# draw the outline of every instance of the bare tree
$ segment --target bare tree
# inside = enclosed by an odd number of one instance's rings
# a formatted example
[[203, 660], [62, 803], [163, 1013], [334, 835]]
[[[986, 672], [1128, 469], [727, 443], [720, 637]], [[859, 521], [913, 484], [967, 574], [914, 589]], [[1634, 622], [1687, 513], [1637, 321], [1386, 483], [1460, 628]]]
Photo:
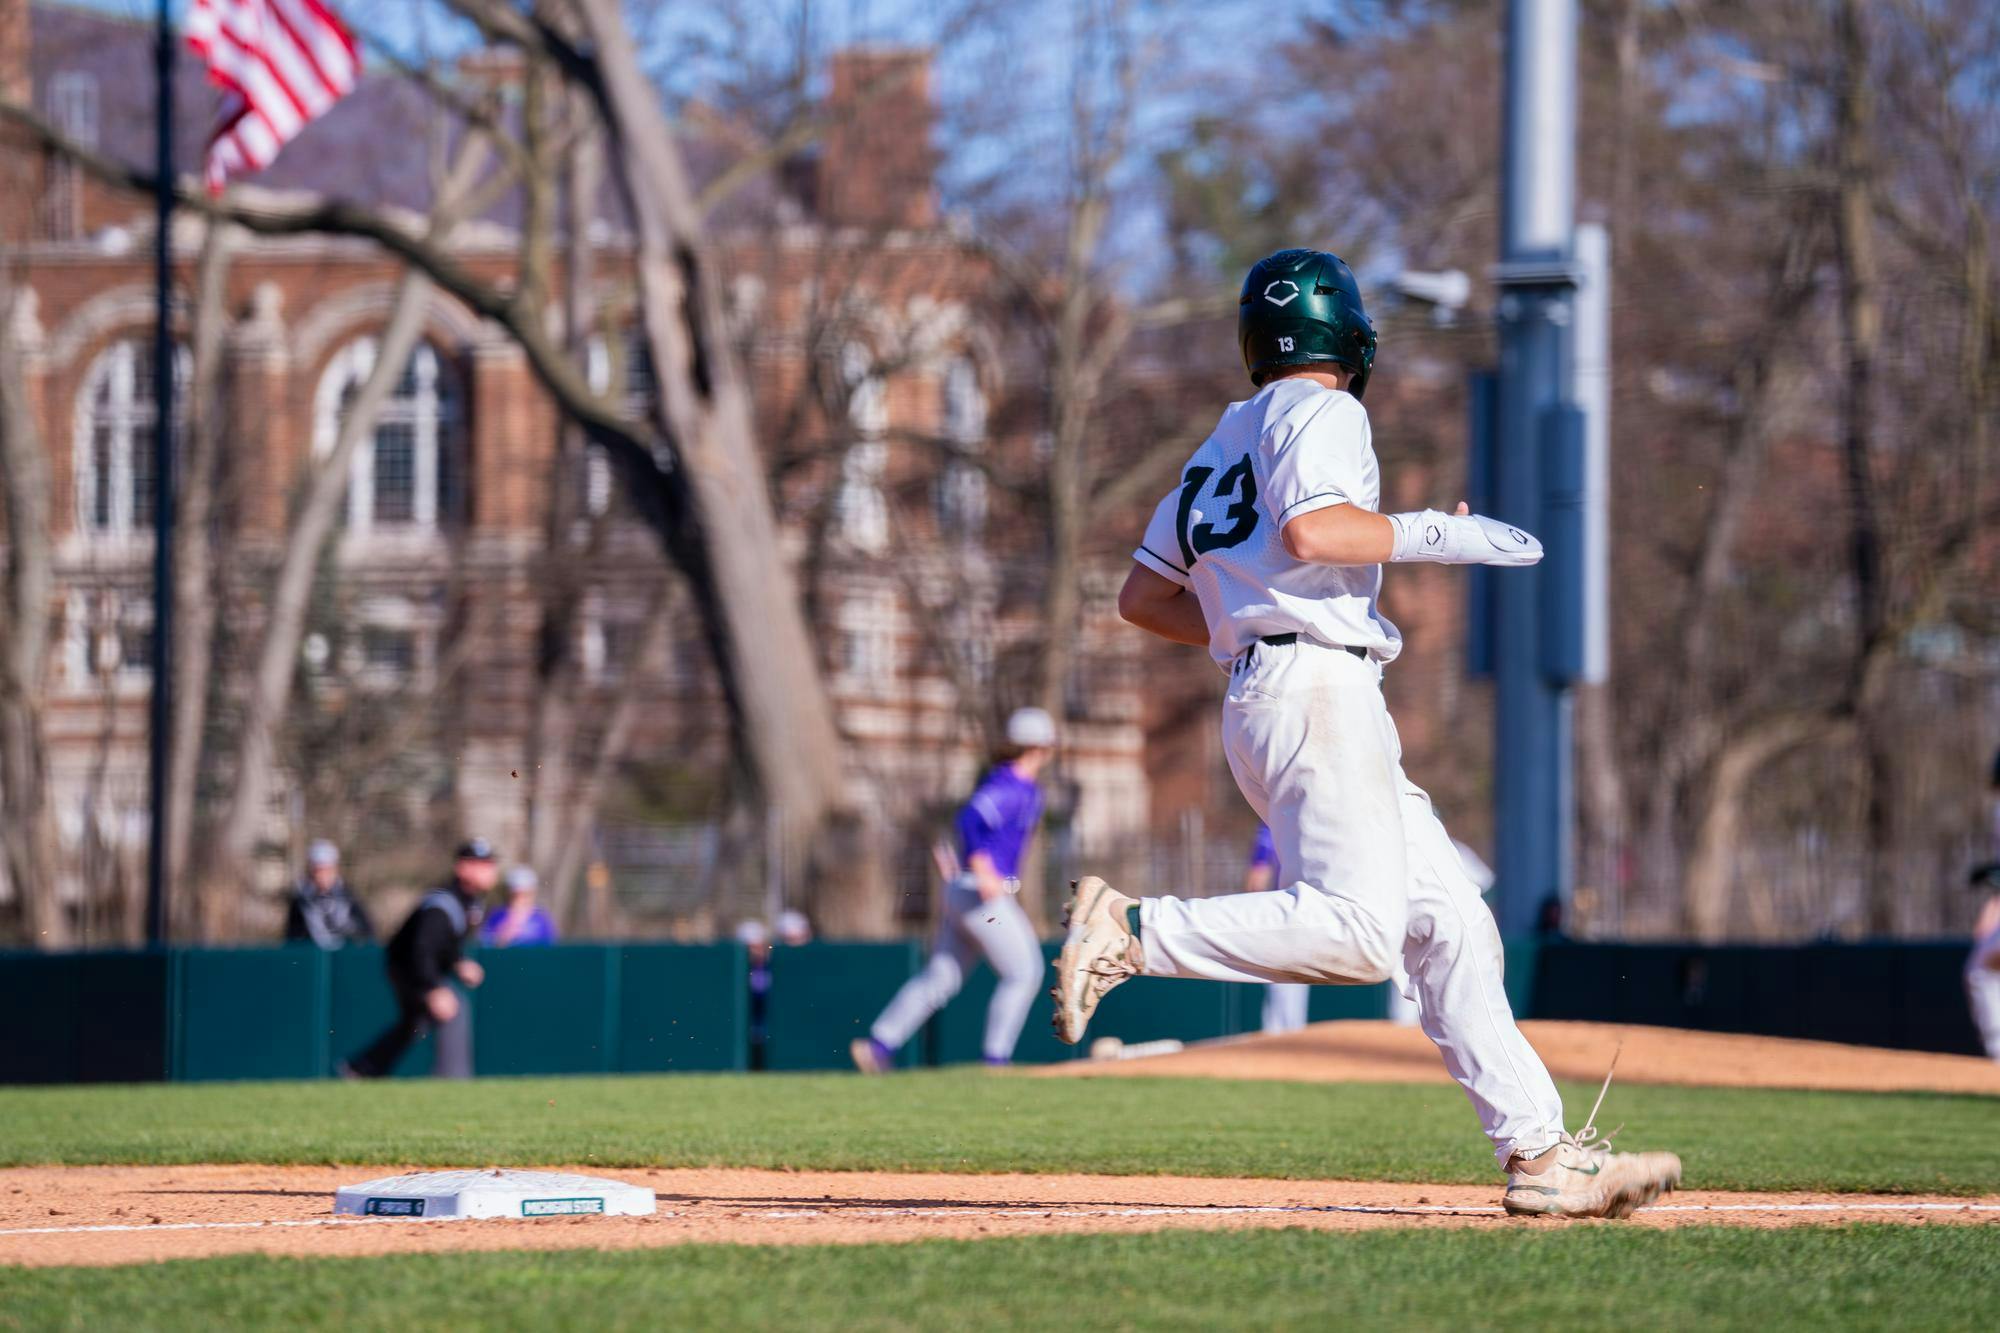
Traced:
[[[208, 844], [211, 850], [198, 875], [203, 925], [220, 931], [250, 883], [259, 831], [276, 777], [277, 740], [290, 699], [310, 599], [326, 542], [335, 531], [355, 451], [373, 436], [375, 422], [425, 327], [434, 287], [421, 273], [409, 272], [401, 282], [371, 370], [344, 413], [332, 448], [314, 464], [291, 523], [264, 611], [264, 622], [232, 755], [223, 768], [230, 780]], [[484, 140], [469, 139], [450, 172], [428, 226], [428, 243], [443, 246], [473, 197], [473, 188], [488, 160]]]
[[[166, 878], [169, 886], [183, 882], [189, 865], [212, 687], [217, 622], [222, 602], [216, 594], [216, 574], [227, 555], [218, 553], [219, 508], [224, 434], [223, 367], [229, 320], [225, 296], [234, 236], [230, 227], [214, 225], [207, 228], [196, 269], [195, 296], [190, 324], [191, 369], [185, 425], [177, 431], [179, 450], [176, 473], [175, 586], [173, 593], [174, 636], [171, 670], [176, 685], [170, 731], [166, 803]], [[210, 923], [202, 922], [199, 935], [213, 938]]]
[[675, 446], [675, 466], [703, 540], [708, 606], [720, 669], [732, 683], [745, 752], [767, 800], [778, 812], [786, 845], [815, 870], [813, 904], [824, 929], [847, 933], [876, 934], [889, 926], [878, 840], [850, 801], [842, 770], [840, 742], [768, 496], [747, 390], [724, 317], [721, 287], [674, 138], [654, 91], [640, 70], [615, 0], [579, 0], [576, 13], [591, 56], [543, 30], [540, 39], [596, 101], [603, 120], [611, 176], [632, 213], [641, 320], [659, 384], [655, 425]]
[[21, 907], [26, 936], [37, 947], [56, 948], [68, 942], [69, 930], [59, 891], [57, 847], [47, 779], [48, 754], [44, 712], [51, 602], [55, 592], [51, 478], [22, 364], [33, 353], [36, 336], [35, 297], [12, 281], [11, 273], [0, 291], [0, 504], [4, 504], [4, 597], [0, 597], [0, 826], [5, 826], [5, 866]]

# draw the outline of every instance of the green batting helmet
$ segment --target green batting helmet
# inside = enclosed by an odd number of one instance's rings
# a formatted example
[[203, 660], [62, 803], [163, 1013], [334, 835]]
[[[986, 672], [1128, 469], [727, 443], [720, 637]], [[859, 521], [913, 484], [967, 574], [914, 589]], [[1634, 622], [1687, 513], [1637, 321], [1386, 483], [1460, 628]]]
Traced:
[[1297, 247], [1275, 253], [1254, 264], [1245, 280], [1239, 302], [1239, 343], [1252, 383], [1261, 387], [1274, 370], [1283, 367], [1329, 362], [1345, 366], [1354, 374], [1348, 390], [1359, 399], [1365, 391], [1376, 349], [1376, 332], [1365, 311], [1356, 279], [1346, 263], [1333, 254]]

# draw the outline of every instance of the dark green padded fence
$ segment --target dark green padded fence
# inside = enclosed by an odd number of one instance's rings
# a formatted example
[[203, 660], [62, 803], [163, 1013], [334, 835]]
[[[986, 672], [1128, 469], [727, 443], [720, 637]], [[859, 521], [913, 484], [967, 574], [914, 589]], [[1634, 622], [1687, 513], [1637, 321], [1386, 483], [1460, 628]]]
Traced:
[[[0, 1002], [11, 1017], [0, 1040], [0, 1083], [311, 1078], [331, 1074], [335, 1062], [364, 1048], [396, 1015], [379, 947], [349, 948], [330, 955], [307, 946], [90, 954], [0, 954]], [[482, 953], [488, 979], [471, 1001], [476, 1069], [489, 1075], [744, 1069], [747, 1058], [747, 985], [742, 947], [722, 945], [579, 945]], [[432, 1063], [428, 1036], [398, 1065], [398, 1076], [422, 1075]]]
[[487, 975], [475, 1003], [474, 1068], [483, 1074], [614, 1073], [618, 1048], [619, 950], [608, 946], [488, 950], [479, 955]]
[[747, 960], [743, 949], [733, 944], [702, 947], [667, 945], [628, 945], [618, 949], [617, 1012], [620, 1018], [615, 1068], [621, 1072], [698, 1071], [740, 1070], [747, 1067], [748, 1019]]
[[[1380, 1019], [1386, 1017], [1388, 1010], [1389, 988], [1387, 983], [1367, 986], [1314, 987], [1309, 998], [1308, 1016], [1311, 1023], [1344, 1019]], [[1262, 987], [1248, 987], [1250, 1003], [1254, 1006], [1247, 1011], [1244, 1031], [1255, 1031], [1261, 1023]]]
[[161, 953], [0, 954], [0, 1012], [5, 1012], [4, 1035], [0, 1035], [0, 1082], [110, 1082], [155, 1081], [170, 1077], [171, 1034], [167, 998], [171, 977], [172, 956]]
[[[848, 1044], [867, 1033], [868, 1026], [900, 986], [920, 965], [924, 954], [915, 940], [884, 942], [820, 942], [772, 949], [766, 1069], [801, 1070], [850, 1068]], [[921, 1062], [923, 1042], [911, 1041], [899, 1054], [899, 1064], [907, 1067]]]
[[1539, 966], [1541, 941], [1534, 938], [1524, 938], [1504, 941], [1504, 985], [1511, 1006], [1517, 1015], [1529, 1016]]
[[187, 1080], [317, 1077], [325, 1073], [330, 983], [329, 955], [308, 945], [275, 949], [187, 949], [174, 952], [175, 981], [173, 1078]]
[[1554, 941], [1541, 944], [1527, 1011], [1536, 1018], [1621, 1022], [1789, 1037], [1977, 1055], [1981, 1048], [1968, 1013], [1960, 979], [1965, 943], [1828, 944], [1786, 948], [1682, 945], [1619, 945]]
[[[0, 1083], [26, 1083], [315, 1077], [362, 1048], [395, 1016], [378, 948], [355, 948], [332, 954], [294, 947], [0, 956]], [[1508, 990], [1524, 1016], [1652, 1024], [1968, 1053], [1979, 1051], [1959, 981], [1964, 944], [1817, 945], [1794, 948], [1610, 945], [1527, 941], [1508, 945]], [[749, 1043], [746, 957], [740, 945], [594, 944], [480, 953], [489, 979], [472, 1001], [476, 1067], [483, 1075], [746, 1069]], [[924, 958], [914, 940], [885, 943], [821, 943], [774, 950], [766, 1058], [771, 1069], [845, 1069], [848, 1046]], [[1262, 986], [1140, 978], [1108, 996], [1090, 1034], [1137, 1042], [1169, 1037], [1190, 1041], [1253, 1031], [1261, 1024]], [[977, 1061], [993, 973], [981, 965], [958, 996], [901, 1055], [905, 1065]], [[1387, 987], [1314, 988], [1308, 1012], [1314, 1021], [1382, 1016]], [[1084, 1052], [1054, 1042], [1046, 1000], [1038, 998], [1015, 1056], [1024, 1063], [1076, 1058]], [[432, 1061], [427, 1039], [398, 1068], [401, 1075], [424, 1074]]]

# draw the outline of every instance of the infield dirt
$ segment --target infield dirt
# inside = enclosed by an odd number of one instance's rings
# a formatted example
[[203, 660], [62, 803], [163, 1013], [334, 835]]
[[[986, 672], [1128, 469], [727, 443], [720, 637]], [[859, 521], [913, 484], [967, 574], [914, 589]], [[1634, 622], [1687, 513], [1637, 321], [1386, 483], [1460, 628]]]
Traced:
[[[0, 1172], [0, 1265], [109, 1265], [249, 1252], [320, 1257], [501, 1249], [633, 1249], [690, 1243], [823, 1244], [1185, 1228], [1300, 1227], [1337, 1232], [1390, 1227], [1549, 1227], [1620, 1224], [1541, 1222], [1506, 1218], [1497, 1211], [1499, 1188], [1349, 1182], [1070, 1175], [982, 1175], [637, 1169], [614, 1174], [657, 1191], [661, 1211], [654, 1217], [463, 1221], [333, 1218], [333, 1190], [381, 1169], [238, 1166], [21, 1168]], [[1766, 1227], [1860, 1221], [2000, 1225], [2000, 1197], [1979, 1200], [1788, 1193], [1756, 1194], [1697, 1191], [1671, 1195], [1633, 1218], [1635, 1226], [1680, 1226], [1700, 1223]]]
[[[899, 1173], [637, 1168], [610, 1173], [657, 1191], [657, 1216], [444, 1222], [333, 1217], [335, 1188], [393, 1172], [381, 1164], [364, 1167], [286, 1167], [247, 1165], [34, 1167], [0, 1170], [0, 1265], [111, 1265], [250, 1252], [320, 1257], [504, 1249], [634, 1249], [691, 1243], [828, 1244], [1179, 1228], [1298, 1227], [1329, 1231], [1398, 1228], [1626, 1225], [1522, 1221], [1499, 1213], [1500, 1179], [1488, 1186], [1150, 1176]], [[1527, 1034], [1559, 1077], [1596, 1081], [1623, 1039], [1618, 1078], [1635, 1083], [2000, 1094], [2000, 1067], [1977, 1059], [1749, 1037], [1565, 1023], [1528, 1023]], [[1324, 1024], [1296, 1034], [1206, 1044], [1171, 1056], [1049, 1067], [1039, 1074], [1264, 1078], [1303, 1081], [1418, 1082], [1445, 1077], [1436, 1052], [1418, 1031], [1385, 1023]], [[1731, 1225], [1761, 1228], [1860, 1221], [2000, 1226], [2000, 1199], [1690, 1191], [1669, 1196], [1631, 1220], [1637, 1226]], [[548, 1166], [602, 1174], [600, 1166]]]

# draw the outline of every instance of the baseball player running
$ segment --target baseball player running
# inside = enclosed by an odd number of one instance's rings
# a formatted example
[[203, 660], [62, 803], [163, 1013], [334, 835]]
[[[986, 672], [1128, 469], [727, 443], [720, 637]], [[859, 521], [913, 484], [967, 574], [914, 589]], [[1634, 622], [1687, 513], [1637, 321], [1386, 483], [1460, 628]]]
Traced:
[[1366, 985], [1392, 977], [1400, 960], [1418, 991], [1422, 1026], [1471, 1100], [1509, 1180], [1503, 1203], [1511, 1214], [1620, 1217], [1679, 1183], [1681, 1163], [1672, 1153], [1613, 1154], [1589, 1124], [1574, 1138], [1563, 1131], [1561, 1098], [1541, 1061], [1516, 1026], [1503, 988], [1500, 935], [1424, 793], [1401, 772], [1399, 739], [1381, 696], [1382, 669], [1398, 655], [1401, 637], [1376, 604], [1385, 561], [1526, 566], [1541, 560], [1541, 545], [1525, 531], [1468, 511], [1379, 514], [1380, 476], [1363, 404], [1376, 344], [1352, 271], [1333, 254], [1291, 248], [1253, 266], [1239, 296], [1239, 343], [1256, 394], [1229, 406], [1149, 522], [1118, 603], [1125, 620], [1174, 642], [1207, 647], [1230, 677], [1222, 718], [1223, 746], [1243, 794], [1271, 827], [1285, 883], [1271, 891], [1204, 898], [1125, 897], [1094, 876], [1076, 884], [1054, 990], [1056, 1035], [1075, 1044], [1105, 993], [1133, 975]]
[[1008, 1065], [1045, 970], [1041, 948], [1029, 919], [1016, 900], [1020, 859], [1041, 815], [1042, 797], [1036, 778], [1054, 754], [1057, 733], [1051, 716], [1040, 708], [1022, 708], [1008, 718], [1005, 744], [994, 756], [990, 770], [956, 818], [961, 869], [948, 875], [934, 948], [926, 967], [904, 984], [872, 1026], [870, 1035], [851, 1043], [850, 1055], [859, 1071], [878, 1074], [893, 1067], [895, 1052], [960, 990], [968, 967], [982, 954], [1000, 976], [988, 1006], [982, 1057], [989, 1066]]

